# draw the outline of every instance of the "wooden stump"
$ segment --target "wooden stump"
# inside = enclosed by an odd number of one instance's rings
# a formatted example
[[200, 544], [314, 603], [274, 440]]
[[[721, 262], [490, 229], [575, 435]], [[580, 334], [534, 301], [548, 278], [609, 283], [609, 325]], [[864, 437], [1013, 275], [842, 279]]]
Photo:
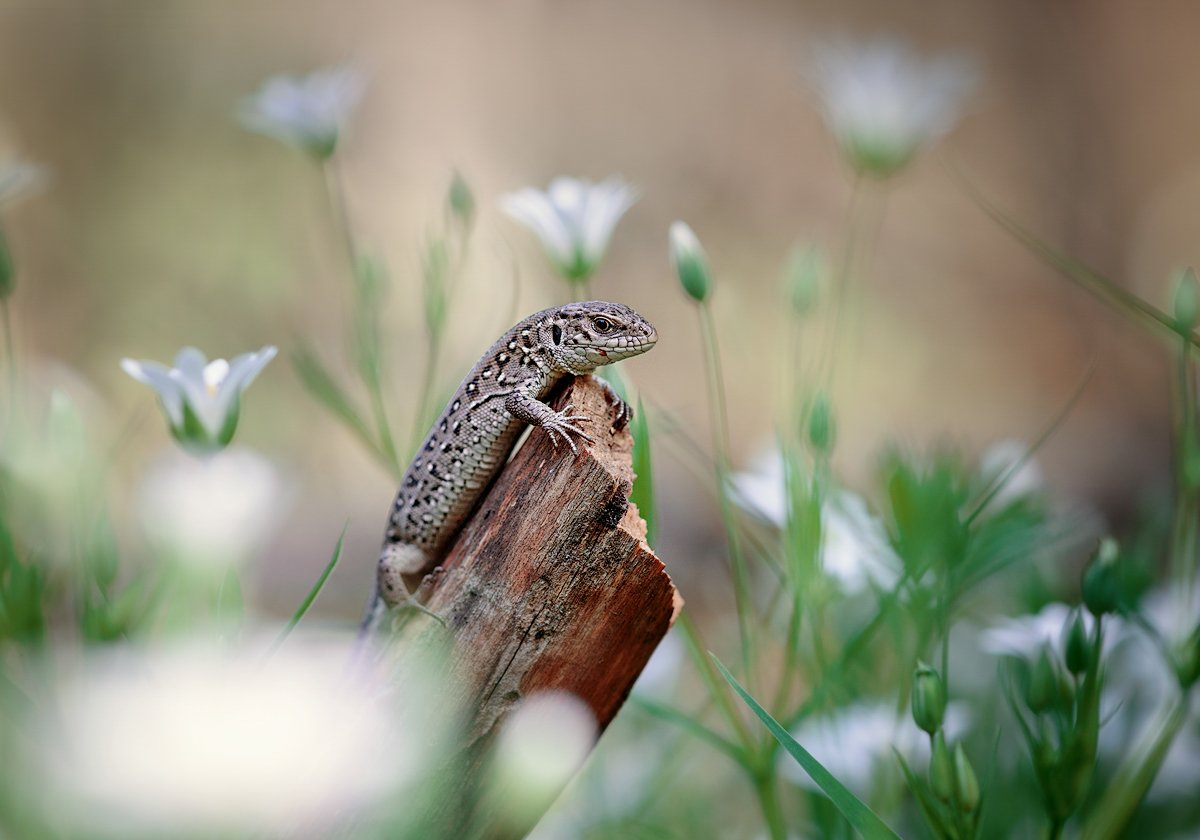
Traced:
[[[446, 826], [446, 836], [459, 836], [468, 823], [476, 828], [490, 824], [476, 797], [487, 747], [506, 715], [522, 698], [539, 691], [558, 690], [574, 693], [590, 707], [601, 730], [613, 719], [650, 656], [675, 619], [683, 603], [662, 564], [645, 542], [646, 525], [628, 499], [632, 481], [632, 439], [628, 430], [610, 431], [616, 412], [604, 388], [590, 377], [581, 377], [568, 384], [551, 403], [558, 409], [570, 403], [574, 412], [592, 419], [582, 426], [596, 441], [582, 444], [577, 455], [536, 428], [512, 458], [464, 528], [439, 569], [427, 577], [418, 591], [419, 600], [446, 622], [446, 630], [427, 619], [412, 622], [400, 634], [401, 651], [450, 633], [452, 652], [448, 666], [472, 720], [434, 823]], [[461, 814], [467, 802], [476, 802], [474, 814]]]

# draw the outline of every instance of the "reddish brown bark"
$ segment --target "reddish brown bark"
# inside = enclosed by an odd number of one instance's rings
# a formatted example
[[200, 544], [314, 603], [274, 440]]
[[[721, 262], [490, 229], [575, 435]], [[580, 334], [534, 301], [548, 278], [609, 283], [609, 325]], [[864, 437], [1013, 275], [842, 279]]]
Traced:
[[[632, 440], [628, 430], [610, 431], [615, 412], [603, 388], [590, 377], [581, 377], [565, 388], [552, 403], [592, 419], [583, 426], [596, 442], [582, 445], [577, 455], [536, 429], [517, 452], [466, 525], [440, 568], [427, 578], [417, 595], [448, 626], [454, 646], [450, 666], [473, 720], [445, 800], [443, 823], [450, 835], [466, 824], [455, 811], [475, 798], [485, 749], [506, 715], [523, 696], [550, 689], [572, 692], [589, 705], [601, 729], [613, 719], [651, 654], [672, 623], [683, 603], [664, 567], [645, 542], [645, 524], [628, 498], [632, 480]], [[425, 634], [444, 635], [446, 631], [427, 620], [416, 622], [401, 644], [419, 646]], [[470, 823], [477, 827], [488, 824], [487, 816], [475, 812]]]

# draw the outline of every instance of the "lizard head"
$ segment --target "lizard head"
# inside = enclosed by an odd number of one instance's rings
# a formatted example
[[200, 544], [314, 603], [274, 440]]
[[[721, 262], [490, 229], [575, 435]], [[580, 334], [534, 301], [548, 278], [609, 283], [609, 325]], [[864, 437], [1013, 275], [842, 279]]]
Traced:
[[601, 366], [644, 353], [651, 349], [657, 341], [657, 333], [654, 326], [632, 309], [621, 304], [601, 301], [589, 301], [565, 305], [556, 310], [545, 322], [543, 336], [548, 338], [554, 365], [572, 374], [587, 374]]

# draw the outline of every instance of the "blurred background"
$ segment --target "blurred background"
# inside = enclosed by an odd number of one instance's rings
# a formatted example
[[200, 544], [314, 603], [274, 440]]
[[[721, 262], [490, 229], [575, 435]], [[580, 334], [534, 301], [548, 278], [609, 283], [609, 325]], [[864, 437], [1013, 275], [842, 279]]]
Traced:
[[[886, 441], [922, 446], [948, 441], [975, 453], [997, 439], [1033, 440], [1065, 402], [1094, 358], [1096, 371], [1077, 408], [1039, 456], [1052, 492], [1096, 508], [1118, 528], [1144, 498], [1169, 484], [1166, 350], [1047, 269], [980, 212], [946, 164], [954, 166], [1040, 236], [1166, 308], [1171, 270], [1195, 260], [1194, 228], [1200, 205], [1200, 105], [1194, 92], [1200, 7], [1190, 3], [1050, 2], [656, 2], [364, 3], [354, 2], [4, 2], [0, 3], [0, 156], [20, 155], [48, 168], [46, 188], [3, 219], [20, 275], [13, 306], [20, 354], [37, 378], [66, 388], [83, 412], [96, 447], [115, 456], [113, 500], [131, 500], [150, 460], [171, 445], [149, 391], [120, 372], [123, 356], [169, 362], [184, 344], [224, 358], [274, 343], [282, 351], [247, 394], [237, 441], [267, 454], [287, 479], [289, 509], [247, 582], [253, 603], [271, 615], [289, 615], [315, 579], [347, 521], [347, 553], [313, 611], [331, 621], [355, 619], [366, 595], [394, 483], [302, 388], [286, 356], [304, 339], [338, 372], [348, 371], [346, 312], [349, 279], [319, 170], [304, 155], [237, 125], [236, 104], [270, 76], [347, 63], [366, 73], [367, 90], [338, 152], [351, 222], [363, 245], [386, 262], [394, 283], [384, 312], [391, 419], [401, 441], [409, 438], [425, 350], [420, 299], [422, 246], [442, 221], [446, 190], [455, 169], [470, 183], [480, 207], [469, 262], [453, 306], [440, 376], [447, 389], [515, 318], [568, 297], [529, 234], [497, 210], [501, 194], [560, 175], [625, 176], [642, 197], [621, 223], [592, 286], [598, 297], [626, 302], [654, 321], [662, 338], [654, 352], [622, 367], [650, 402], [691, 422], [696, 439], [708, 440], [696, 314], [677, 287], [667, 259], [667, 227], [677, 217], [689, 221], [710, 253], [717, 285], [714, 304], [726, 361], [735, 457], [743, 465], [770, 441], [780, 414], [783, 262], [793, 245], [814, 243], [837, 253], [849, 202], [850, 178], [801, 77], [809, 43], [825, 35], [900, 35], [924, 50], [969, 52], [983, 68], [982, 84], [955, 133], [894, 180], [865, 292], [859, 357], [838, 390], [838, 467], [851, 485], [866, 486]], [[661, 533], [656, 547], [684, 592], [704, 587], [721, 549], [714, 502], [664, 444], [655, 450]], [[134, 528], [134, 510], [116, 510], [118, 528]]]

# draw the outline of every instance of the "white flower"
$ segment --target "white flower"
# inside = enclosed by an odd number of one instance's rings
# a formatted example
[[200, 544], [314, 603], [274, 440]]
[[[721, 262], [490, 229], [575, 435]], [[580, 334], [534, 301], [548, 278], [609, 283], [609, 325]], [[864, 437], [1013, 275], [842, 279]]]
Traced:
[[[879, 771], [891, 772], [896, 766], [893, 750], [899, 751], [913, 765], [925, 765], [929, 759], [929, 739], [912, 724], [911, 714], [898, 715], [894, 705], [885, 702], [861, 701], [836, 710], [829, 714], [810, 717], [791, 732], [792, 736], [844, 785], [861, 796], [868, 796]], [[970, 724], [969, 710], [961, 703], [951, 703], [946, 710], [944, 729], [948, 739], [957, 740], [965, 734]], [[814, 791], [819, 789], [805, 770], [788, 755], [781, 754], [779, 767], [782, 775], [795, 783]]]
[[423, 738], [409, 715], [380, 701], [380, 693], [345, 678], [346, 645], [314, 642], [294, 637], [268, 660], [261, 650], [236, 652], [205, 646], [110, 650], [90, 657], [79, 671], [62, 679], [60, 693], [31, 722], [29, 767], [35, 772], [44, 812], [93, 837], [340, 836], [332, 827], [339, 816], [397, 796], [419, 768]]
[[45, 181], [46, 174], [44, 167], [27, 161], [13, 159], [0, 164], [0, 206], [16, 199], [37, 191]]
[[905, 165], [918, 150], [947, 133], [956, 121], [966, 99], [975, 86], [978, 74], [973, 61], [961, 55], [943, 55], [923, 60], [899, 39], [882, 37], [859, 43], [838, 39], [815, 43], [807, 76], [829, 128], [853, 167], [860, 173], [887, 178]]
[[191, 458], [177, 451], [168, 452], [148, 469], [138, 490], [138, 515], [143, 528], [153, 544], [197, 570], [221, 572], [227, 565], [245, 561], [263, 544], [280, 520], [287, 501], [284, 482], [270, 461], [252, 451], [233, 448], [204, 459]]
[[[998, 656], [1006, 655], [1020, 657], [1031, 661], [1037, 658], [1046, 646], [1058, 649], [1065, 635], [1068, 623], [1074, 619], [1075, 609], [1063, 603], [1053, 602], [1045, 606], [1035, 615], [1025, 615], [1014, 618], [1003, 618], [980, 634], [980, 646], [985, 652]], [[1085, 609], [1082, 613], [1086, 632], [1090, 634], [1094, 625], [1092, 617]]]
[[493, 787], [491, 793], [503, 810], [503, 817], [512, 826], [528, 830], [582, 765], [598, 737], [597, 726], [590, 708], [576, 696], [562, 691], [543, 691], [525, 698], [505, 721], [496, 742], [493, 760]]
[[332, 155], [347, 121], [360, 100], [365, 86], [363, 75], [354, 68], [339, 67], [321, 70], [299, 77], [279, 75], [268, 79], [258, 92], [244, 101], [239, 110], [239, 121], [247, 129], [281, 140], [323, 160]]
[[230, 362], [220, 358], [208, 363], [204, 354], [194, 347], [185, 347], [177, 354], [173, 369], [152, 361], [121, 360], [122, 369], [133, 378], [151, 386], [157, 393], [173, 434], [183, 444], [201, 449], [220, 449], [229, 443], [236, 429], [242, 392], [278, 352], [274, 346], [267, 346], [256, 352], [239, 355]]
[[[871, 586], [891, 588], [898, 579], [902, 562], [891, 546], [885, 529], [880, 519], [871, 513], [864, 499], [848, 490], [838, 489], [830, 493], [823, 506], [821, 516], [823, 569], [849, 594], [859, 593]], [[732, 480], [734, 499], [738, 504], [782, 529], [787, 525], [788, 507], [783, 457], [777, 448], [772, 448], [756, 457], [750, 470], [734, 474]]]
[[593, 273], [604, 254], [616, 224], [637, 199], [636, 191], [620, 178], [612, 177], [598, 183], [570, 177], [559, 177], [552, 181], [546, 191], [529, 188], [505, 195], [501, 201], [501, 208], [508, 215], [526, 226], [536, 234], [557, 271], [566, 279], [573, 282], [585, 280]]

